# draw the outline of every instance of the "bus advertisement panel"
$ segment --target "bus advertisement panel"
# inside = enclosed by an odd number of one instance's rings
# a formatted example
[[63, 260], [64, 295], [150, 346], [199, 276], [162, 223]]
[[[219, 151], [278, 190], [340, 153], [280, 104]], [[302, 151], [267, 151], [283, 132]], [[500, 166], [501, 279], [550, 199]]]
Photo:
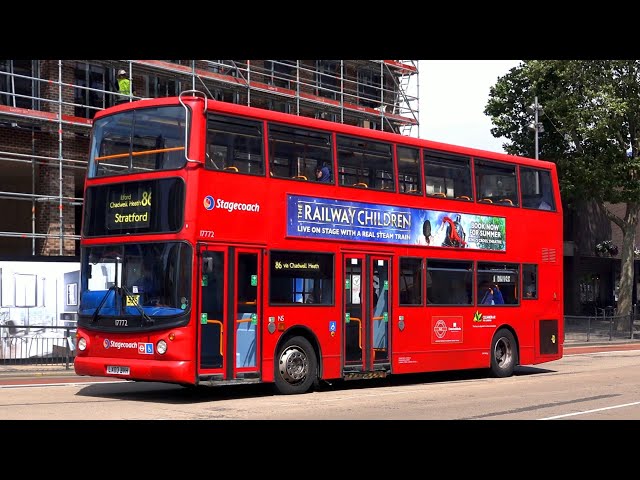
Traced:
[[287, 212], [287, 235], [294, 237], [340, 240], [360, 240], [401, 245], [426, 245], [448, 247], [460, 247], [484, 250], [506, 251], [506, 237], [505, 218], [491, 216], [393, 206], [381, 204], [368, 204], [360, 202], [292, 195], [288, 195]]

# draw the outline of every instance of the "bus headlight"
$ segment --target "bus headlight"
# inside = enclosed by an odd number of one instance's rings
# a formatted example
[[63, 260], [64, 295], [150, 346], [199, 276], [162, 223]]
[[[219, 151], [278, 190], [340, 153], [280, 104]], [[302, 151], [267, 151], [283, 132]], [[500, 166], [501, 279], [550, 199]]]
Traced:
[[77, 346], [78, 350], [82, 351], [86, 350], [87, 346], [87, 342], [86, 338], [82, 337], [80, 337], [77, 341]]
[[167, 343], [163, 340], [159, 340], [156, 345], [156, 351], [160, 354], [165, 354], [167, 350]]

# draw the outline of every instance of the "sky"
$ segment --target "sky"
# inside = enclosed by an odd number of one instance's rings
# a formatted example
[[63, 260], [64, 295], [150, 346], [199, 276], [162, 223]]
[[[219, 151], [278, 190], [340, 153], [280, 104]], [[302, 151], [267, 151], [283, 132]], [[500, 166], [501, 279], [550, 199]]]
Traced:
[[497, 152], [504, 153], [502, 146], [504, 138], [494, 138], [490, 131], [492, 124], [490, 118], [483, 113], [489, 97], [489, 90], [500, 77], [508, 73], [510, 69], [518, 65], [521, 60], [419, 60], [419, 136], [426, 139]]

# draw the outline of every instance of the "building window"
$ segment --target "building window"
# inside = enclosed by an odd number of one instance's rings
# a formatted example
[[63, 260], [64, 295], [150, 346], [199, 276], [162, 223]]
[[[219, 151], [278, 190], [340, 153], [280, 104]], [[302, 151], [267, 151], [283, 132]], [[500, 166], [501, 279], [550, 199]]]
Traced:
[[382, 130], [382, 126], [381, 126], [380, 122], [370, 119], [363, 119], [359, 121], [359, 126], [375, 130]]
[[374, 108], [378, 107], [383, 103], [382, 94], [382, 77], [380, 71], [375, 71], [370, 68], [362, 68], [358, 70], [358, 88], [359, 104], [366, 107]]
[[66, 305], [69, 306], [76, 306], [78, 305], [77, 300], [77, 283], [70, 283], [65, 286], [67, 287], [66, 294]]
[[143, 96], [153, 98], [173, 96], [179, 95], [180, 89], [180, 83], [174, 79], [163, 78], [156, 76], [149, 76], [145, 75], [144, 80], [145, 84], [145, 88]]
[[36, 79], [39, 73], [38, 62], [31, 60], [0, 60], [0, 105], [4, 105], [13, 107], [31, 109], [39, 109], [39, 84]]
[[333, 60], [318, 60], [316, 63], [316, 73], [317, 95], [325, 98], [336, 99], [340, 90], [339, 73], [340, 75], [340, 62]]
[[[75, 116], [92, 119], [98, 111], [110, 106], [113, 102], [113, 98], [107, 99], [104, 91], [108, 89], [107, 72], [105, 67], [79, 62], [76, 65], [74, 73], [74, 82], [76, 86], [74, 89]], [[114, 85], [113, 90], [117, 90]]]
[[321, 110], [323, 111], [316, 111], [315, 115], [314, 115], [316, 119], [320, 119], [335, 122], [337, 123], [340, 122], [339, 116], [336, 113], [327, 111], [325, 110]]
[[290, 89], [295, 87], [291, 86], [294, 85], [296, 81], [296, 68], [297, 62], [294, 60], [265, 60], [265, 68], [267, 71], [267, 80], [270, 85]]
[[36, 307], [37, 278], [36, 275], [26, 274], [15, 274], [15, 307]]
[[295, 109], [291, 102], [281, 101], [270, 99], [268, 101], [268, 109], [274, 111], [291, 114], [295, 113]]
[[211, 60], [211, 65], [210, 69], [213, 73], [217, 73], [225, 75], [229, 75], [235, 77], [237, 76], [237, 69], [234, 62], [229, 60]]

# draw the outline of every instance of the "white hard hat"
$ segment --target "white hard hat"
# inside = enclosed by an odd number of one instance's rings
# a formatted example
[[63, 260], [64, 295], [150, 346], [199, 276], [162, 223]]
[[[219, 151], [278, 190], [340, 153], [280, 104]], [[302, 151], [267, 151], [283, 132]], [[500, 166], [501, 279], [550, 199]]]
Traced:
[[118, 75], [126, 75], [126, 71], [124, 69], [120, 69], [118, 72]]

